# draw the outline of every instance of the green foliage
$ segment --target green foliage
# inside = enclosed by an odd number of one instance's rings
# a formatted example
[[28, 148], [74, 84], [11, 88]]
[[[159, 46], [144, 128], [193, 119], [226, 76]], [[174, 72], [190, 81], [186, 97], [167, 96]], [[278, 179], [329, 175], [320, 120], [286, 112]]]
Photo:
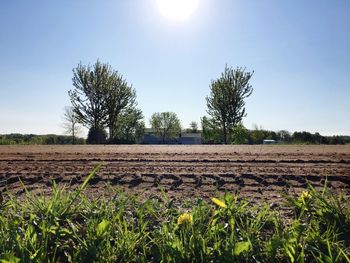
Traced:
[[171, 112], [162, 112], [158, 113], [154, 113], [151, 117], [150, 122], [150, 124], [153, 130], [156, 134], [157, 136], [161, 137], [162, 142], [165, 143], [167, 140], [177, 138], [181, 132], [181, 126], [180, 121], [175, 113]]
[[193, 133], [197, 133], [198, 131], [198, 123], [194, 121], [191, 121], [190, 123], [190, 127], [189, 132]]
[[[141, 110], [136, 109], [136, 93], [135, 89], [128, 85], [121, 75], [115, 70], [111, 76], [110, 81], [111, 85], [108, 90], [108, 92], [105, 96], [108, 110], [107, 122], [109, 129], [110, 137], [111, 141], [115, 139], [115, 135], [116, 127], [121, 127], [122, 125], [126, 125], [128, 130], [129, 129], [135, 128], [139, 120], [143, 119]], [[129, 120], [131, 122], [126, 122]]]
[[305, 131], [301, 132], [294, 132], [292, 138], [293, 142], [297, 143], [316, 144], [343, 144], [350, 143], [350, 136], [323, 136], [316, 132], [315, 134], [310, 133]]
[[179, 206], [175, 206], [173, 200], [169, 200], [166, 196], [141, 200], [117, 190], [107, 187], [105, 196], [95, 199], [88, 198], [84, 193], [89, 181], [99, 171], [99, 165], [88, 176], [80, 188], [71, 191], [64, 187], [59, 187], [53, 182], [51, 196], [39, 195], [26, 191], [26, 197], [20, 198], [5, 193], [4, 200], [0, 200], [0, 262], [350, 262], [350, 201], [348, 197], [335, 195], [326, 188], [319, 192], [311, 187], [297, 197], [286, 196], [286, 208], [293, 213], [289, 218], [281, 218], [279, 210], [272, 210], [268, 204], [255, 206], [236, 195], [225, 194], [220, 200], [216, 199], [209, 203], [200, 199], [196, 201], [184, 202]]
[[[109, 128], [109, 137], [111, 142], [118, 140], [115, 133], [120, 131], [122, 125], [125, 125], [126, 117], [131, 114], [130, 112], [137, 112], [137, 118], [142, 115], [141, 111], [136, 108], [136, 92], [117, 71], [113, 70], [111, 66], [98, 61], [92, 66], [79, 64], [73, 71], [73, 83], [74, 89], [69, 91], [70, 98], [73, 108], [79, 122], [87, 127], [96, 134], [101, 135], [96, 131], [101, 131], [107, 127]], [[97, 140], [101, 137], [97, 136], [96, 138], [91, 138], [87, 141], [92, 141], [95, 143], [105, 143]], [[136, 127], [132, 119], [131, 123], [127, 123], [127, 130], [131, 126]]]
[[[21, 134], [9, 134], [5, 135], [0, 135], [0, 145], [12, 145], [16, 144], [23, 145], [28, 145], [39, 144], [43, 145], [64, 144], [71, 144], [73, 143], [72, 138], [71, 136], [57, 135], [51, 134], [47, 135]], [[82, 138], [75, 138], [75, 143], [78, 144], [85, 144], [85, 140]]]
[[216, 127], [222, 132], [222, 139], [225, 144], [227, 144], [231, 133], [235, 126], [242, 121], [242, 118], [246, 116], [244, 99], [250, 96], [253, 90], [249, 82], [253, 74], [249, 72], [245, 72], [245, 69], [237, 67], [235, 70], [226, 65], [221, 77], [211, 82], [210, 89], [210, 95], [206, 97], [208, 110], [207, 111]]
[[277, 132], [277, 139], [282, 142], [289, 143], [290, 143], [292, 139], [292, 135], [287, 131], [285, 130], [281, 130]]
[[350, 219], [349, 198], [341, 195], [337, 196], [326, 188], [320, 192], [316, 191], [312, 186], [309, 186], [309, 190], [302, 193], [300, 197], [295, 199], [286, 195], [286, 199], [289, 205], [294, 208], [295, 218], [292, 225], [280, 236], [281, 240], [280, 246], [286, 247], [290, 248], [284, 251], [292, 261], [303, 262], [315, 261], [313, 262], [348, 262], [350, 243]]
[[89, 128], [100, 129], [106, 126], [108, 112], [107, 101], [107, 97], [109, 90], [111, 87], [111, 79], [114, 73], [110, 66], [97, 61], [92, 67], [89, 65], [85, 66], [80, 63], [77, 67], [73, 69], [73, 83], [74, 89], [69, 91], [69, 94], [73, 109], [76, 114], [78, 121], [85, 126]]
[[105, 144], [107, 141], [107, 135], [106, 131], [102, 128], [97, 128], [91, 127], [89, 130], [87, 138], [87, 143], [90, 144]]
[[203, 144], [204, 143], [212, 144], [215, 143], [220, 143], [221, 141], [221, 133], [219, 129], [217, 127], [212, 121], [212, 120], [205, 116], [201, 118], [202, 134], [201, 132]]
[[313, 134], [303, 131], [305, 132], [295, 132], [293, 133], [293, 137], [294, 141], [299, 142], [308, 143], [312, 144], [317, 143], [319, 142], [319, 138], [315, 138], [320, 134], [317, 134], [317, 136], [314, 136]]
[[[278, 143], [289, 144], [350, 144], [350, 136], [323, 136], [317, 132], [314, 134], [307, 132], [295, 132], [292, 134], [285, 130], [281, 130], [276, 132], [267, 130], [262, 128], [255, 125], [252, 130], [246, 129], [240, 122], [233, 130], [231, 134], [230, 142], [234, 144], [262, 144], [265, 139], [269, 139], [277, 141]], [[206, 117], [202, 117], [202, 137], [204, 143], [219, 143], [221, 142], [219, 129], [212, 120]]]
[[129, 108], [122, 112], [120, 116], [117, 124], [115, 128], [113, 143], [126, 143], [128, 144], [137, 143], [141, 140], [145, 130], [145, 125], [143, 120], [143, 116], [141, 110], [134, 108]]
[[262, 144], [264, 139], [270, 139], [277, 140], [276, 133], [274, 132], [265, 130], [261, 127], [259, 128], [256, 124], [254, 128], [251, 132], [250, 130], [250, 143], [255, 144]]
[[239, 123], [233, 130], [231, 136], [232, 144], [244, 144], [248, 142], [249, 138], [249, 132], [244, 126], [242, 123]]

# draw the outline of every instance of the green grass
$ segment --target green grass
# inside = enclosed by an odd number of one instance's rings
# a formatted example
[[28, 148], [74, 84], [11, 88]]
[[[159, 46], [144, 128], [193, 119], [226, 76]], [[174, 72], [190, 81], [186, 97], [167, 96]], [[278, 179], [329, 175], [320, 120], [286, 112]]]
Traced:
[[270, 209], [269, 205], [255, 206], [237, 196], [227, 194], [219, 199], [225, 204], [220, 206], [211, 201], [193, 200], [177, 206], [165, 196], [161, 198], [157, 197], [141, 200], [133, 196], [108, 188], [108, 198], [91, 199], [84, 194], [89, 180], [99, 168], [97, 167], [88, 177], [79, 189], [73, 190], [53, 184], [51, 196], [37, 195], [27, 191], [25, 197], [19, 199], [9, 194], [4, 197], [5, 201], [0, 198], [0, 262], [179, 262], [350, 262], [350, 203], [347, 197], [334, 195], [326, 188], [322, 191], [317, 191], [310, 186], [308, 192], [299, 197], [293, 198], [286, 196], [286, 204], [294, 214], [291, 218], [281, 218], [280, 211]]

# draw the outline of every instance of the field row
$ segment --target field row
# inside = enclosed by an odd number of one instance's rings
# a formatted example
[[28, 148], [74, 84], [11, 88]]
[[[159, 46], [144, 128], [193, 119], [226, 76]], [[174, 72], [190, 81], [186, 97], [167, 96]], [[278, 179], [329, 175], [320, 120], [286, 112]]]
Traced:
[[8, 189], [12, 192], [18, 194], [24, 193], [22, 182], [30, 189], [40, 192], [45, 192], [53, 182], [69, 185], [74, 188], [82, 184], [86, 176], [96, 164], [102, 163], [102, 168], [90, 182], [90, 192], [94, 195], [106, 194], [107, 185], [122, 188], [128, 192], [133, 192], [146, 197], [164, 191], [176, 199], [209, 197], [216, 193], [232, 192], [248, 198], [255, 202], [266, 201], [279, 203], [281, 196], [281, 191], [296, 196], [310, 184], [319, 189], [326, 185], [335, 190], [350, 193], [350, 147], [345, 146], [334, 153], [335, 148], [310, 148], [315, 152], [311, 152], [307, 146], [296, 148], [292, 151], [285, 147], [266, 147], [266, 153], [251, 147], [245, 148], [221, 146], [203, 147], [188, 147], [174, 146], [170, 147], [158, 146], [131, 146], [119, 148], [107, 147], [96, 147], [95, 152], [85, 150], [92, 147], [64, 148], [59, 147], [35, 148], [0, 149], [0, 190], [4, 191]]

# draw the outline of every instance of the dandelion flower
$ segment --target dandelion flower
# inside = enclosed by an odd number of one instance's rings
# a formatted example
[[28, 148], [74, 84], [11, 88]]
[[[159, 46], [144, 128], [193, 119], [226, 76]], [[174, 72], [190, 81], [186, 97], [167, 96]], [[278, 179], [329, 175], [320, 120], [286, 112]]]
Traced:
[[302, 199], [307, 199], [311, 197], [310, 193], [307, 191], [303, 191], [300, 197]]
[[225, 203], [222, 201], [216, 198], [211, 198], [212, 202], [213, 202], [217, 205], [223, 208], [226, 208], [227, 207]]
[[188, 225], [192, 224], [193, 220], [193, 218], [191, 214], [189, 213], [185, 213], [181, 214], [178, 218], [177, 223], [179, 225]]

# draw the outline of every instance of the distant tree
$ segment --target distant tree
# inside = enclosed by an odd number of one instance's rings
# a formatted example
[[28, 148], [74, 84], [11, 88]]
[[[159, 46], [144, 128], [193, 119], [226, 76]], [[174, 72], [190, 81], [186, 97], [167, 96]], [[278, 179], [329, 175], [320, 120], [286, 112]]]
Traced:
[[97, 128], [91, 127], [89, 130], [87, 138], [87, 143], [90, 144], [105, 144], [107, 141], [107, 134], [105, 130], [106, 129], [101, 128]]
[[314, 135], [314, 141], [318, 144], [322, 144], [326, 143], [327, 140], [326, 137], [322, 136], [320, 133], [316, 132]]
[[283, 142], [289, 142], [291, 141], [291, 137], [292, 137], [289, 131], [285, 130], [281, 130], [277, 132], [278, 141], [279, 140]]
[[92, 66], [89, 65], [85, 66], [80, 64], [75, 68], [73, 70], [73, 83], [74, 89], [69, 91], [69, 94], [73, 109], [79, 122], [88, 128], [94, 130], [99, 130], [104, 128], [107, 120], [108, 111], [107, 106], [106, 99], [110, 85], [110, 77], [113, 72], [108, 64], [103, 64], [98, 61]]
[[190, 132], [195, 133], [199, 132], [198, 131], [198, 123], [194, 121], [190, 122]]
[[[116, 140], [115, 135], [116, 127], [121, 126], [118, 122], [120, 121], [125, 123], [125, 116], [130, 115], [131, 112], [133, 116], [142, 116], [142, 112], [140, 110], [136, 110], [136, 91], [130, 86], [127, 83], [120, 74], [116, 71], [114, 71], [111, 76], [111, 85], [108, 91], [106, 98], [106, 104], [108, 116], [107, 117], [107, 123], [109, 130], [109, 136], [111, 141]], [[128, 127], [132, 126], [133, 124], [132, 122], [127, 124]], [[122, 115], [121, 121], [118, 119]], [[135, 115], [136, 111], [138, 113]]]
[[[37, 145], [58, 144], [72, 144], [72, 137], [70, 136], [61, 135], [49, 134], [44, 135], [26, 134], [7, 134], [9, 135], [4, 135], [0, 136], [0, 144], [14, 144], [29, 145], [27, 144], [34, 145], [32, 144]], [[76, 144], [84, 144], [85, 140], [81, 138], [76, 138]]]
[[117, 71], [113, 70], [109, 64], [104, 64], [98, 61], [92, 66], [79, 64], [77, 67], [73, 69], [73, 83], [74, 89], [69, 91], [70, 99], [75, 113], [79, 122], [90, 129], [92, 135], [98, 136], [96, 139], [91, 138], [95, 143], [97, 138], [104, 138], [100, 132], [108, 126], [110, 140], [113, 140], [115, 128], [118, 122], [118, 118], [123, 111], [136, 105], [136, 93], [134, 89], [126, 83], [122, 76]]
[[309, 132], [304, 131], [302, 132], [294, 132], [293, 134], [293, 138], [294, 142], [301, 143], [314, 144], [315, 142], [315, 137]]
[[76, 116], [76, 113], [74, 112], [72, 107], [66, 107], [64, 108], [63, 123], [63, 128], [65, 129], [65, 133], [71, 135], [72, 137], [72, 144], [75, 144], [76, 142], [76, 137], [81, 130], [79, 125], [78, 120]]
[[235, 144], [244, 144], [248, 142], [249, 136], [249, 132], [244, 126], [242, 123], [240, 123], [236, 125], [232, 132], [232, 143]]
[[150, 123], [151, 126], [154, 131], [157, 135], [161, 137], [163, 143], [165, 143], [166, 139], [170, 139], [177, 138], [181, 132], [181, 125], [179, 120], [176, 114], [172, 112], [163, 112], [159, 113], [155, 113], [151, 116]]
[[145, 124], [144, 124], [142, 111], [136, 108], [129, 108], [120, 114], [119, 120], [115, 129], [115, 133], [114, 142], [119, 143], [135, 143], [139, 142], [144, 134], [145, 128]]
[[264, 139], [267, 139], [269, 133], [261, 126], [259, 128], [259, 126], [255, 124], [253, 128], [254, 129], [250, 131], [250, 143], [253, 144], [262, 144]]
[[[326, 137], [317, 132], [314, 134], [304, 131], [302, 132], [294, 132], [291, 138], [291, 142], [292, 141], [295, 143], [317, 144], [333, 144], [332, 139], [331, 137]], [[342, 141], [340, 140], [335, 144], [342, 144]], [[338, 136], [336, 137], [340, 138], [342, 137]]]
[[207, 111], [211, 117], [213, 122], [222, 132], [223, 142], [227, 145], [229, 136], [235, 126], [241, 122], [242, 118], [246, 116], [244, 99], [250, 96], [253, 90], [249, 82], [254, 72], [245, 72], [245, 69], [238, 67], [234, 70], [226, 65], [225, 70], [222, 74], [221, 77], [211, 82], [210, 88], [211, 92], [206, 98], [208, 110]]
[[212, 121], [211, 119], [205, 116], [201, 118], [201, 122], [202, 130], [201, 134], [203, 142], [204, 143], [217, 143], [221, 142], [221, 133], [220, 131]]
[[266, 133], [265, 139], [276, 140], [278, 139], [277, 133], [274, 131], [265, 131]]
[[345, 136], [341, 136], [335, 135], [336, 136], [331, 136], [329, 140], [329, 144], [345, 144], [346, 142], [346, 140]]

